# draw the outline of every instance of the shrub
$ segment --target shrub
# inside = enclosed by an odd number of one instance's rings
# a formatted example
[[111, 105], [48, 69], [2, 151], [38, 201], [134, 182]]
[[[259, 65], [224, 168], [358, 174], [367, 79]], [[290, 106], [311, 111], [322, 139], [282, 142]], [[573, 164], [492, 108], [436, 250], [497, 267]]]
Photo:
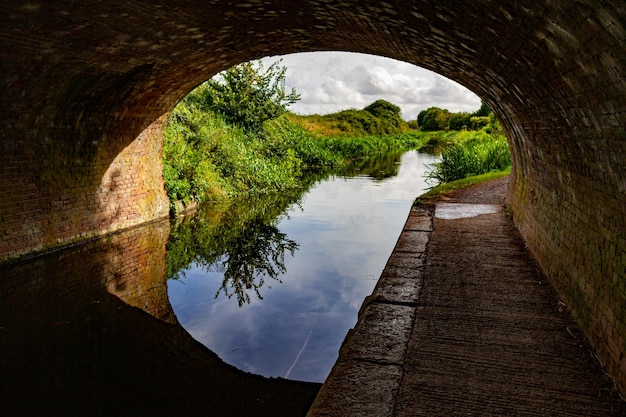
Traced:
[[286, 67], [280, 67], [280, 60], [275, 62], [265, 70], [261, 60], [256, 63], [247, 62], [231, 67], [206, 82], [202, 96], [208, 109], [222, 115], [227, 123], [236, 125], [248, 131], [259, 131], [264, 121], [273, 119], [284, 113], [288, 105], [296, 102], [301, 98], [293, 88], [289, 94], [285, 90], [285, 79]]

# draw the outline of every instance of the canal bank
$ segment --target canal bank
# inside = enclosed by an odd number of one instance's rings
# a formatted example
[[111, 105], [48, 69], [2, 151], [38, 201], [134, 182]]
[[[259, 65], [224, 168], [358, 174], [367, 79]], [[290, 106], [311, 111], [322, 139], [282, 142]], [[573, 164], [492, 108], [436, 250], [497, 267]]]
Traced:
[[504, 208], [507, 182], [505, 178], [459, 190], [432, 204], [413, 207], [393, 252], [372, 295], [363, 303], [357, 324], [344, 341], [339, 358], [308, 413], [309, 417], [326, 416], [556, 415], [625, 416], [626, 406], [598, 362], [584, 337], [534, 261]]

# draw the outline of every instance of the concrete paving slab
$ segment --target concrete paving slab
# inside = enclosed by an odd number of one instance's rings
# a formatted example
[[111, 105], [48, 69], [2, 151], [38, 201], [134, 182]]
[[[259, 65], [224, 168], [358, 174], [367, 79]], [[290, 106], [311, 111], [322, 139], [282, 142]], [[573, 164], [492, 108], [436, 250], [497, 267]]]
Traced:
[[404, 230], [425, 231], [432, 232], [432, 213], [429, 211], [422, 208], [413, 207], [410, 212], [407, 220], [404, 227]]
[[397, 266], [388, 264], [383, 271], [381, 275], [381, 279], [386, 278], [406, 278], [417, 279], [421, 278], [421, 267], [423, 263], [423, 259], [420, 259], [421, 264], [419, 266], [409, 267]]
[[393, 417], [393, 410], [402, 374], [402, 367], [395, 365], [383, 365], [355, 360], [339, 361], [322, 387], [307, 416], [307, 417], [322, 416], [353, 417], [367, 416], [388, 417]]
[[411, 307], [377, 302], [372, 302], [363, 308], [356, 327], [350, 333], [340, 351], [340, 357], [365, 360], [377, 363], [403, 365], [406, 351], [413, 323], [415, 309]]
[[423, 265], [425, 257], [425, 252], [402, 252], [396, 248], [390, 257], [387, 263], [386, 268], [393, 267], [397, 267], [413, 269], [417, 270], [419, 268]]
[[427, 243], [428, 243], [430, 232], [404, 230], [401, 234], [396, 245], [396, 250], [408, 252], [425, 252]]
[[409, 305], [415, 305], [418, 303], [420, 290], [423, 282], [415, 276], [406, 278], [404, 277], [394, 277], [382, 276], [372, 295], [372, 300], [380, 302], [395, 303]]

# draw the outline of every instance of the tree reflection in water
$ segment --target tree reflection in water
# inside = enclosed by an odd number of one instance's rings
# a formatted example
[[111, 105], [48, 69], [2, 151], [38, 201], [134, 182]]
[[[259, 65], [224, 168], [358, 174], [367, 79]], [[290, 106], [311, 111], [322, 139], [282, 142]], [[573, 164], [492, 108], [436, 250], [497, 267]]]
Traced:
[[215, 295], [216, 299], [222, 291], [229, 298], [236, 294], [240, 308], [245, 303], [250, 303], [250, 297], [247, 291], [253, 288], [259, 299], [263, 299], [259, 289], [264, 285], [266, 276], [281, 282], [279, 276], [285, 273], [285, 254], [288, 250], [292, 257], [298, 248], [297, 242], [288, 238], [286, 234], [280, 232], [275, 225], [260, 222], [245, 228], [239, 236], [228, 244], [219, 260], [207, 268], [224, 273], [223, 284]]
[[[296, 203], [307, 190], [301, 189], [288, 192], [269, 194], [239, 199], [223, 204], [215, 204], [205, 207], [197, 214], [192, 217], [179, 219], [173, 226], [167, 249], [167, 279], [180, 279], [185, 277], [184, 270], [194, 264], [210, 272], [223, 272], [223, 280], [221, 288], [216, 293], [216, 298], [222, 293], [229, 298], [236, 296], [240, 307], [251, 301], [250, 295], [252, 291], [262, 300], [260, 289], [265, 285], [267, 276], [280, 282], [280, 276], [285, 273], [285, 256], [287, 252], [293, 256], [299, 245], [276, 227], [281, 220], [288, 207]], [[307, 184], [313, 184], [317, 178], [312, 178]]]

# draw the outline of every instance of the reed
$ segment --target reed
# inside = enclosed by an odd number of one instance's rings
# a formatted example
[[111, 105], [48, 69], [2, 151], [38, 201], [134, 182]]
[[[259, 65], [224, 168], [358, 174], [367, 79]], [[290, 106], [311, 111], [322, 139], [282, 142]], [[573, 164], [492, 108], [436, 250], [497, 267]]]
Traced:
[[495, 134], [472, 138], [464, 142], [455, 142], [446, 147], [442, 152], [440, 161], [430, 164], [430, 171], [426, 174], [427, 182], [434, 185], [448, 183], [452, 181], [490, 172], [504, 170], [511, 166], [511, 158], [509, 148], [504, 136]]
[[419, 148], [423, 142], [416, 132], [407, 132], [390, 135], [344, 136], [333, 137], [319, 136], [286, 115], [265, 122], [259, 131], [251, 132], [225, 122], [222, 117], [199, 108], [189, 95], [173, 112], [165, 132], [163, 152], [164, 178], [173, 216], [179, 208], [177, 201], [182, 201], [186, 205], [190, 203], [200, 203], [253, 194], [282, 191], [302, 186], [303, 170], [320, 170], [343, 169], [356, 160], [374, 156], [381, 153]]

